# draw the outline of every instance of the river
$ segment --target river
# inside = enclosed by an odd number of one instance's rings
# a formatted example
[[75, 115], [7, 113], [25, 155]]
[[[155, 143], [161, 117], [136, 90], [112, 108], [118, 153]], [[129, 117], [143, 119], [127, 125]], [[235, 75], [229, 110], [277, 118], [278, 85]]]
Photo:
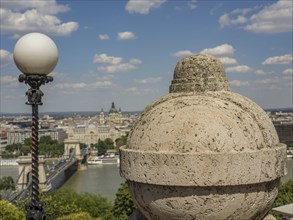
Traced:
[[[86, 192], [92, 194], [99, 194], [107, 198], [112, 201], [114, 201], [117, 190], [122, 182], [124, 182], [124, 179], [120, 177], [119, 172], [119, 167], [116, 165], [99, 165], [101, 166], [93, 165], [88, 165], [87, 169], [78, 171], [61, 187], [66, 188], [72, 189], [80, 193]], [[12, 176], [16, 181], [18, 174], [18, 166], [0, 166], [0, 178], [4, 176]], [[293, 179], [293, 158], [287, 158], [287, 175], [281, 178], [282, 182], [286, 182]]]

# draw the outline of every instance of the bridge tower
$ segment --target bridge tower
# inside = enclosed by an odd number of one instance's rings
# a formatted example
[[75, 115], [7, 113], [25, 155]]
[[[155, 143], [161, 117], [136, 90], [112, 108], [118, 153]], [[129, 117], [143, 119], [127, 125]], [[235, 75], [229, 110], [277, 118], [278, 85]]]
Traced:
[[64, 155], [65, 159], [69, 159], [69, 158], [72, 154], [79, 160], [83, 159], [82, 158], [82, 156], [80, 150], [80, 142], [78, 140], [74, 139], [67, 139], [65, 140], [64, 141]]
[[[30, 156], [20, 156], [17, 161], [19, 165], [19, 176], [17, 184], [17, 190], [20, 191], [21, 191], [27, 187], [27, 183], [28, 184], [31, 177], [32, 163], [32, 157]], [[39, 156], [39, 162], [38, 166], [39, 174], [39, 183], [40, 189], [43, 189], [46, 185], [46, 178], [44, 166], [45, 162], [45, 160], [43, 156]]]

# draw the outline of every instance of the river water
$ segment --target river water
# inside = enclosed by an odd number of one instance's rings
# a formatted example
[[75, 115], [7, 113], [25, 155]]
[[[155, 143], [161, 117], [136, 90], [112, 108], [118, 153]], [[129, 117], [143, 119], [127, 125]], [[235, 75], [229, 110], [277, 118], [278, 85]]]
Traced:
[[[88, 165], [85, 170], [80, 170], [73, 174], [73, 176], [61, 187], [66, 188], [72, 189], [79, 193], [86, 192], [92, 194], [99, 194], [107, 198], [112, 201], [114, 201], [116, 192], [122, 182], [123, 183], [125, 180], [119, 176], [119, 167], [116, 165]], [[0, 178], [4, 176], [12, 176], [16, 180], [18, 176], [18, 166], [0, 166]], [[287, 158], [287, 175], [281, 179], [283, 183], [293, 179], [293, 158]]]

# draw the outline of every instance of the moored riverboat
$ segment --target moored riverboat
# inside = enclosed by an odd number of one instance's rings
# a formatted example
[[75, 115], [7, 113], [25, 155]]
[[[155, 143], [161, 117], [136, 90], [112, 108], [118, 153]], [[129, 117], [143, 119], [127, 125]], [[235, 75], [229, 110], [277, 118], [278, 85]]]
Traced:
[[115, 156], [106, 156], [102, 155], [102, 156], [91, 157], [87, 160], [87, 164], [90, 165], [96, 165], [113, 164], [119, 164], [120, 160], [119, 162], [119, 157]]

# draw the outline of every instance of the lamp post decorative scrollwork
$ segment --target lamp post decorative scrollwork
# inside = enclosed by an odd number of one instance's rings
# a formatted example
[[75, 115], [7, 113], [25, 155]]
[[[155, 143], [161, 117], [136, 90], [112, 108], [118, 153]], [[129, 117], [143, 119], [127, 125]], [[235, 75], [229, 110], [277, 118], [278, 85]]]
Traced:
[[31, 200], [29, 204], [27, 204], [27, 213], [26, 220], [44, 220], [45, 218], [44, 208], [42, 203], [39, 198], [39, 169], [38, 171], [39, 162], [38, 158], [39, 154], [39, 140], [38, 129], [39, 125], [38, 110], [38, 106], [43, 104], [42, 101], [43, 92], [40, 90], [40, 86], [52, 81], [53, 81], [53, 77], [47, 76], [55, 67], [58, 61], [58, 51], [57, 47], [52, 39], [45, 35], [40, 33], [32, 33], [25, 35], [18, 40], [15, 46], [13, 55], [15, 63], [18, 68], [23, 74], [19, 75], [19, 81], [29, 85], [30, 87], [26, 93], [28, 100], [26, 104], [32, 106], [32, 144], [31, 148], [32, 160], [32, 177]]

